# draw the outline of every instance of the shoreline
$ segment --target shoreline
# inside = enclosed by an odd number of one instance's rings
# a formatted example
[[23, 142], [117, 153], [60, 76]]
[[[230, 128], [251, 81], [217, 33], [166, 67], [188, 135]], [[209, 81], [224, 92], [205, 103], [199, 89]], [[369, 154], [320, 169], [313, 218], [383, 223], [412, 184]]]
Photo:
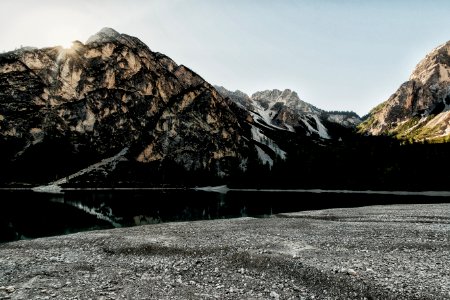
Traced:
[[62, 299], [87, 298], [110, 299], [128, 298], [161, 299], [234, 299], [238, 298], [267, 299], [379, 299], [450, 299], [450, 216], [450, 204], [381, 205], [353, 208], [340, 208], [279, 214], [265, 219], [246, 218], [166, 223], [77, 233], [68, 235], [11, 242], [0, 245], [0, 298], [23, 299], [51, 298]]
[[[279, 192], [294, 193], [327, 193], [350, 194], [371, 194], [375, 195], [418, 196], [443, 197], [450, 197], [450, 191], [436, 190], [423, 190], [419, 191], [397, 190], [360, 190], [338, 189], [268, 189], [246, 188], [229, 188], [226, 186], [208, 186], [204, 187], [94, 187], [90, 188], [88, 187], [84, 188], [70, 187], [61, 187], [61, 192], [68, 191], [146, 191], [144, 190], [153, 191], [190, 191], [213, 192], [221, 193], [234, 192], [271, 192], [275, 193]], [[0, 187], [0, 191], [29, 191], [42, 192], [34, 190], [37, 187], [16, 187], [10, 188]]]

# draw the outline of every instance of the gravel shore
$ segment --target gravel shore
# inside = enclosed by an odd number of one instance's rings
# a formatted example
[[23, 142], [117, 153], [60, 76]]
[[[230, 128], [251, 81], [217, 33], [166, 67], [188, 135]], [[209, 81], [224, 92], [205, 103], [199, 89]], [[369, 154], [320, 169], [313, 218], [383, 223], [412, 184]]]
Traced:
[[286, 213], [263, 219], [248, 218], [170, 223], [78, 233], [69, 235], [0, 244], [0, 299], [450, 299], [450, 204], [378, 206]]

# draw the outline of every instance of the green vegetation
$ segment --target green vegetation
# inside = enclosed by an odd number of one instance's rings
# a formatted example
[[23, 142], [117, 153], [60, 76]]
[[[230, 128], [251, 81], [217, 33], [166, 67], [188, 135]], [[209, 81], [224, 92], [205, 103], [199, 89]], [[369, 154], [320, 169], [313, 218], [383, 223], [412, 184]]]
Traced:
[[371, 110], [369, 114], [365, 115], [361, 118], [363, 122], [357, 126], [357, 131], [359, 134], [363, 134], [367, 133], [368, 129], [376, 125], [377, 120], [372, 116], [376, 114], [380, 111], [387, 105], [387, 101], [386, 101], [382, 103], [381, 103]]

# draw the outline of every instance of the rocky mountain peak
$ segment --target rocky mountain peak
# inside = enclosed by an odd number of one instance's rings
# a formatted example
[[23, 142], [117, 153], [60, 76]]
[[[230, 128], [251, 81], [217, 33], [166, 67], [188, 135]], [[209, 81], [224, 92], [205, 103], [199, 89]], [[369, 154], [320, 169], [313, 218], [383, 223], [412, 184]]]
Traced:
[[121, 34], [117, 32], [117, 31], [113, 29], [108, 27], [104, 27], [98, 32], [90, 37], [89, 38], [86, 42], [86, 44], [90, 44], [95, 42], [100, 43], [113, 41], [117, 39], [117, 38], [121, 36]]
[[233, 102], [247, 110], [254, 110], [254, 107], [253, 102], [249, 96], [245, 93], [239, 90], [233, 91], [227, 90], [225, 87], [216, 85], [215, 88], [223, 97], [227, 97], [231, 99]]
[[[24, 166], [29, 163], [38, 161], [45, 165], [39, 168], [63, 174], [71, 168], [69, 157], [75, 157], [79, 163], [75, 166], [86, 164], [96, 158], [108, 157], [127, 148], [127, 160], [144, 165], [153, 163], [159, 166], [169, 162], [187, 170], [204, 170], [220, 176], [225, 175], [229, 167], [238, 165], [243, 159], [242, 154], [246, 148], [238, 120], [222, 96], [206, 81], [188, 68], [177, 64], [167, 56], [152, 51], [138, 38], [119, 33], [109, 28], [104, 28], [85, 43], [77, 42], [69, 49], [58, 47], [31, 49], [0, 54], [0, 143], [1, 149], [9, 149], [0, 159], [0, 166], [12, 161], [19, 162]], [[55, 157], [61, 157], [61, 164], [55, 163]], [[19, 170], [16, 164], [12, 168]]]
[[320, 113], [320, 110], [312, 105], [301, 100], [297, 93], [289, 89], [282, 90], [274, 89], [270, 90], [260, 91], [252, 94], [251, 99], [259, 103], [263, 107], [267, 109], [273, 107], [276, 103], [280, 103], [286, 106], [299, 112], [308, 113]]
[[125, 34], [122, 34], [111, 28], [105, 27], [95, 34], [90, 37], [86, 42], [86, 46], [95, 47], [101, 45], [110, 43], [111, 44], [121, 44], [133, 49], [145, 49], [150, 50], [148, 46], [136, 37]]
[[377, 106], [370, 112], [369, 116], [360, 126], [360, 131], [366, 133], [374, 135], [381, 135], [386, 134], [396, 136], [401, 139], [424, 140], [431, 140], [435, 141], [444, 140], [450, 135], [450, 41], [432, 50], [416, 67], [412, 73], [408, 81], [402, 84], [394, 94], [386, 101]]
[[271, 90], [267, 90], [255, 92], [251, 97], [254, 101], [259, 101], [263, 99], [264, 101], [277, 102], [286, 102], [289, 100], [300, 100], [296, 92], [291, 91], [290, 89], [286, 89], [282, 91], [277, 89], [273, 89]]
[[[296, 92], [289, 89], [281, 90], [275, 89], [256, 92], [250, 97], [246, 94], [239, 91], [232, 92], [220, 86], [214, 87], [225, 97], [229, 98], [236, 104], [250, 112], [252, 123], [252, 127], [256, 125], [267, 129], [294, 132], [299, 135], [309, 136], [310, 138], [331, 139], [325, 124], [333, 123], [345, 128], [353, 128], [362, 121], [355, 113], [347, 112], [325, 112], [308, 103], [301, 100]], [[257, 133], [259, 131], [253, 130], [252, 132]], [[257, 140], [256, 133], [254, 139]]]
[[419, 81], [423, 84], [432, 84], [442, 82], [450, 82], [450, 40], [448, 42], [439, 46], [434, 49], [423, 59], [419, 63], [411, 75], [409, 80], [415, 80]]

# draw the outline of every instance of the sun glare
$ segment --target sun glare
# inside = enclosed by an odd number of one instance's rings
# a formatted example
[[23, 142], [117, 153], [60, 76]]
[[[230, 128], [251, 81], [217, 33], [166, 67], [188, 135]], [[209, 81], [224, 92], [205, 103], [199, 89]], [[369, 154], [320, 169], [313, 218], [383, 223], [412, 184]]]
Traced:
[[64, 48], [62, 49], [71, 49], [73, 46], [73, 42], [71, 41], [66, 41], [62, 43], [61, 46], [62, 47]]
[[57, 58], [57, 62], [59, 63], [69, 57], [71, 57], [76, 54], [76, 52], [78, 48], [78, 43], [73, 42], [69, 42], [67, 43], [63, 43], [60, 45], [59, 54]]

